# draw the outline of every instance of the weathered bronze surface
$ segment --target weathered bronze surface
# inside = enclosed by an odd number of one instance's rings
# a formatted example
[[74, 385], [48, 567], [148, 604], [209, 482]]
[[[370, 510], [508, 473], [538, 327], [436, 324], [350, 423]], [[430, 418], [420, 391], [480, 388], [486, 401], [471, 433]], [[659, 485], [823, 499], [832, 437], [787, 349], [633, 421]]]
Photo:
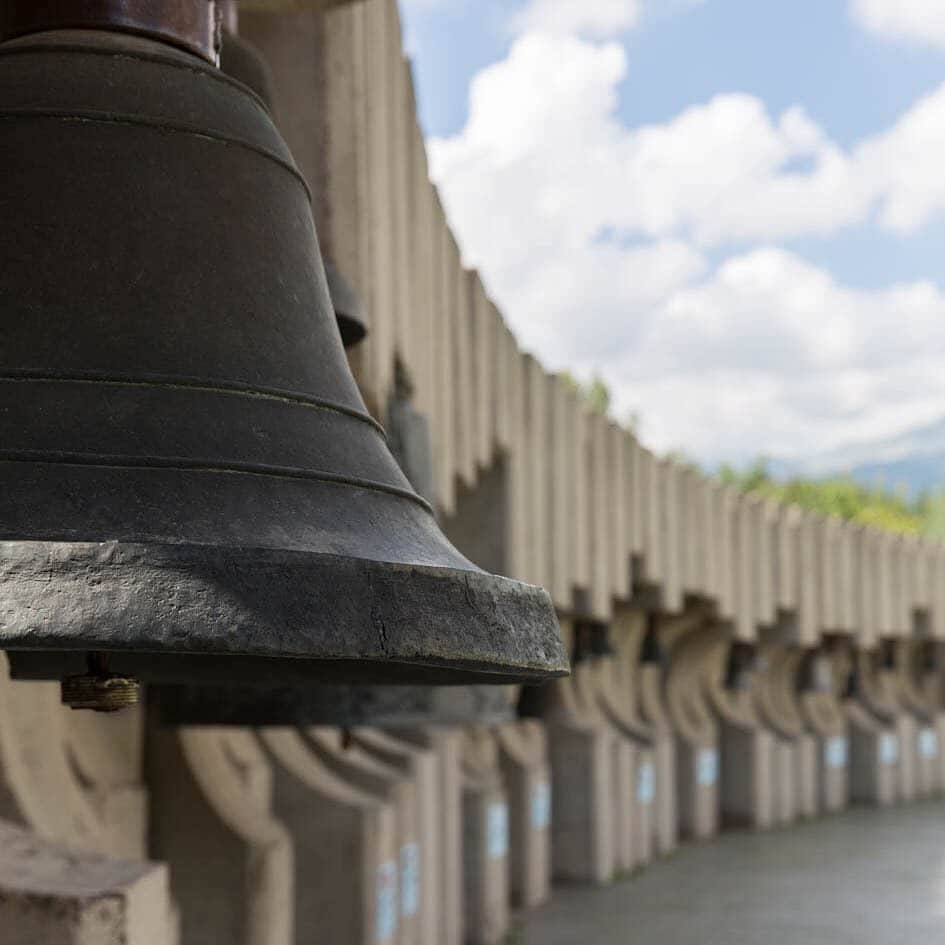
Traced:
[[40, 31], [81, 29], [110, 30], [152, 37], [188, 50], [211, 62], [218, 60], [220, 50], [222, 10], [218, 0], [5, 0], [0, 6], [0, 41]]
[[402, 683], [508, 682], [563, 674], [568, 669], [550, 600], [543, 590], [480, 571], [450, 545], [391, 457], [381, 429], [367, 414], [345, 359], [331, 307], [304, 181], [266, 111], [245, 89], [189, 53], [130, 34], [61, 31], [26, 36], [0, 46], [0, 336], [0, 641], [20, 677], [55, 678], [84, 671], [85, 651], [108, 652], [113, 674], [168, 681], [310, 681]]

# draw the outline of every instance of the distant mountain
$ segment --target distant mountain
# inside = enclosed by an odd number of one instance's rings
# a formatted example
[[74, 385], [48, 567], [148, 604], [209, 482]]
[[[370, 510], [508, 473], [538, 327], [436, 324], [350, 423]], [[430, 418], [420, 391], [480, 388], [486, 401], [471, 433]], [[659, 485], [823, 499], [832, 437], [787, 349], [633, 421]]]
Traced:
[[768, 467], [776, 478], [787, 478], [798, 475], [818, 478], [827, 476], [848, 474], [857, 481], [867, 485], [883, 485], [889, 488], [904, 486], [912, 496], [923, 490], [945, 488], [945, 417], [930, 424], [914, 428], [893, 436], [854, 444], [799, 460], [773, 460]]

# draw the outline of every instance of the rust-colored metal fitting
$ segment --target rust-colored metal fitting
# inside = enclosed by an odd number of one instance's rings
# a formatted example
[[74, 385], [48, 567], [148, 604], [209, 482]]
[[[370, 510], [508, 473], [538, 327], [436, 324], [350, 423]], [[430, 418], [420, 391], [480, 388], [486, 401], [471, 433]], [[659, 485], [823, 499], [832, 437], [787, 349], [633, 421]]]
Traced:
[[36, 32], [66, 29], [87, 29], [125, 32], [152, 37], [185, 49], [213, 63], [218, 64], [221, 39], [221, 22], [223, 13], [220, 0], [6, 0], [0, 7], [0, 41]]
[[82, 709], [103, 712], [113, 712], [134, 706], [138, 702], [140, 686], [137, 680], [131, 677], [108, 673], [106, 658], [101, 654], [93, 653], [88, 656], [88, 670], [86, 674], [63, 677], [61, 684], [61, 702], [73, 709]]

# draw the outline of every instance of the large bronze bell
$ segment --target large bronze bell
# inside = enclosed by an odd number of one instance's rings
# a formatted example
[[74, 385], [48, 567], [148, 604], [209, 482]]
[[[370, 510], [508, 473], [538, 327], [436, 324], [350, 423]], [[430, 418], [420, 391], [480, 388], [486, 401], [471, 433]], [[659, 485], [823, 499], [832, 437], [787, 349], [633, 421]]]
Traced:
[[85, 0], [73, 4], [11, 2], [4, 7], [3, 36], [23, 35], [0, 44], [0, 450], [0, 642], [20, 678], [55, 678], [77, 672], [76, 701], [96, 702], [95, 685], [109, 680], [271, 682], [322, 680], [393, 683], [509, 682], [565, 674], [567, 666], [550, 600], [543, 590], [480, 571], [450, 545], [389, 454], [381, 428], [367, 413], [346, 362], [329, 300], [305, 183], [261, 102], [213, 66], [219, 41], [203, 37], [204, 13], [214, 0]]
[[[502, 686], [387, 686], [310, 684], [302, 686], [221, 686], [192, 684], [158, 687], [155, 693], [161, 722], [170, 725], [302, 726], [333, 725], [348, 728], [363, 726], [394, 728], [472, 724], [493, 725], [511, 721], [514, 717], [514, 706]], [[338, 275], [336, 280], [328, 279], [330, 295], [343, 340], [346, 336], [342, 326], [340, 308], [352, 306], [360, 311], [361, 303], [353, 287]], [[408, 451], [399, 464], [412, 484], [432, 480], [432, 456], [426, 455], [421, 459], [420, 468], [410, 462], [413, 458]], [[395, 433], [399, 414], [395, 412], [391, 418]], [[227, 47], [228, 37], [224, 41], [224, 52]]]

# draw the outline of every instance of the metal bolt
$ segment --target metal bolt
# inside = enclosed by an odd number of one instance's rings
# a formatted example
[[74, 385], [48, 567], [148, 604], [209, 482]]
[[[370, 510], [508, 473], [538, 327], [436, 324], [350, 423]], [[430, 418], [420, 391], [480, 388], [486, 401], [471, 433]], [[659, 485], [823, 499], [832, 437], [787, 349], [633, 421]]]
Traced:
[[111, 673], [107, 671], [107, 659], [102, 653], [91, 653], [88, 657], [88, 673], [63, 678], [61, 682], [61, 702], [73, 709], [83, 709], [101, 712], [113, 712], [136, 705], [138, 701], [140, 685], [136, 679]]

